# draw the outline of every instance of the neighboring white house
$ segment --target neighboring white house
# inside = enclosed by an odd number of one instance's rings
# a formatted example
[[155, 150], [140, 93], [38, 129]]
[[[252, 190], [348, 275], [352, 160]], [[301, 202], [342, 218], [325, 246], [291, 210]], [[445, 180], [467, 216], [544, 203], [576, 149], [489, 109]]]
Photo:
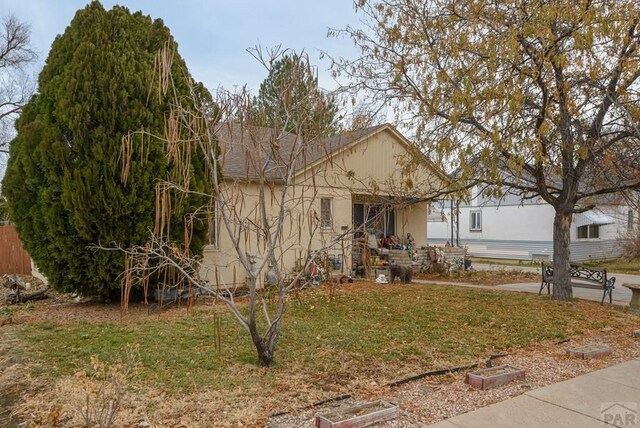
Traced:
[[[455, 203], [449, 200], [432, 203], [428, 219], [429, 245], [445, 245], [448, 240], [454, 245], [466, 246], [469, 254], [476, 257], [528, 260], [551, 260], [553, 256], [553, 231], [554, 209], [540, 198], [524, 200], [515, 195], [507, 195], [499, 201], [479, 194], [475, 188], [470, 204], [461, 204], [458, 211]], [[584, 261], [594, 259], [608, 259], [620, 256], [624, 250], [620, 238], [628, 235], [636, 223], [635, 211], [612, 198], [593, 210], [574, 215], [571, 230], [570, 252], [572, 261]]]

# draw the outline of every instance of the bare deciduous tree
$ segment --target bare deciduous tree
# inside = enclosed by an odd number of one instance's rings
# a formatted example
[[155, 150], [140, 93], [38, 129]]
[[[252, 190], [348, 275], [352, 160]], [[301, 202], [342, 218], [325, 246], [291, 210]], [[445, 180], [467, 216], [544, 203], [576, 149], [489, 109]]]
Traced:
[[[326, 240], [318, 239], [320, 220], [315, 201], [317, 196], [315, 180], [322, 172], [320, 168], [301, 177], [299, 173], [308, 166], [308, 162], [324, 150], [319, 136], [308, 135], [303, 139], [298, 132], [284, 131], [289, 126], [308, 127], [304, 120], [287, 121], [287, 112], [295, 113], [296, 98], [290, 96], [290, 91], [305, 82], [282, 82], [276, 89], [281, 119], [276, 129], [261, 126], [274, 120], [255, 114], [252, 97], [245, 88], [233, 94], [220, 89], [214, 101], [205, 102], [194, 89], [191, 102], [198, 107], [194, 110], [185, 110], [177, 98], [167, 119], [165, 136], [143, 136], [145, 143], [138, 142], [140, 134], [131, 134], [123, 143], [124, 166], [123, 177], [126, 181], [127, 167], [147, 144], [165, 144], [168, 160], [178, 165], [176, 176], [158, 186], [156, 229], [148, 243], [124, 250], [129, 255], [123, 289], [125, 300], [135, 282], [169, 270], [179, 278], [183, 285], [214, 295], [225, 303], [243, 328], [249, 333], [257, 351], [259, 366], [272, 366], [284, 314], [287, 293], [292, 290], [317, 255], [339, 243], [351, 230], [345, 231]], [[222, 251], [214, 266], [203, 267], [202, 259], [184, 250], [185, 246], [168, 240], [169, 216], [172, 198], [178, 198], [187, 193], [200, 195], [204, 203], [189, 213], [189, 224], [195, 221], [210, 221], [212, 245], [218, 245], [222, 236], [231, 243], [229, 252]], [[171, 77], [166, 70], [170, 69], [172, 47], [168, 46], [159, 56], [157, 75], [161, 91], [171, 91]], [[198, 190], [189, 185], [191, 161], [196, 158], [202, 161], [201, 167], [207, 171], [208, 183]], [[251, 52], [267, 70], [284, 52], [276, 49], [266, 54], [257, 49]], [[285, 259], [293, 254], [300, 260], [300, 269], [295, 272], [284, 272]], [[245, 283], [249, 302], [238, 304], [236, 294], [240, 281]], [[233, 161], [242, 167], [228, 170], [222, 177], [222, 166]], [[267, 289], [263, 281], [269, 270], [272, 284]], [[188, 225], [184, 239], [189, 242]], [[318, 108], [326, 105], [318, 98]], [[304, 99], [306, 106], [315, 99]], [[231, 265], [239, 267], [237, 273]]]
[[0, 30], [0, 154], [8, 154], [8, 144], [13, 135], [13, 122], [34, 91], [34, 81], [26, 74], [25, 67], [36, 59], [36, 53], [31, 49], [30, 40], [30, 31], [29, 26], [18, 21], [16, 17], [9, 15], [4, 18]]
[[[344, 248], [353, 236], [353, 226], [343, 225], [328, 230], [326, 212], [322, 211], [320, 197], [337, 188], [344, 192], [334, 197], [350, 205], [354, 188], [372, 198], [384, 195], [389, 204], [403, 205], [422, 203], [426, 217], [426, 199], [443, 190], [447, 183], [433, 171], [427, 174], [417, 172], [426, 162], [419, 152], [410, 148], [407, 142], [406, 156], [388, 157], [397, 167], [387, 179], [376, 181], [343, 169], [340, 163], [331, 158], [335, 148], [348, 141], [356, 141], [360, 131], [328, 138], [310, 134], [308, 120], [315, 120], [326, 104], [322, 98], [301, 100], [291, 96], [291, 91], [309, 80], [296, 81], [282, 80], [274, 90], [278, 104], [279, 121], [256, 113], [253, 97], [244, 89], [231, 93], [220, 89], [212, 101], [195, 88], [188, 103], [176, 98], [168, 115], [163, 136], [151, 136], [142, 132], [130, 134], [123, 142], [123, 180], [127, 179], [128, 165], [143, 158], [147, 144], [164, 144], [168, 161], [176, 165], [176, 175], [158, 185], [156, 227], [147, 243], [122, 250], [128, 255], [122, 290], [125, 305], [133, 286], [141, 281], [145, 285], [150, 277], [167, 275], [183, 288], [214, 295], [223, 302], [251, 337], [261, 366], [272, 366], [285, 312], [288, 293], [294, 289], [320, 255], [331, 249]], [[189, 225], [199, 221], [209, 221], [214, 264], [184, 250], [189, 246], [168, 240], [169, 214], [174, 200], [187, 194], [199, 196], [203, 203], [186, 214], [185, 243], [190, 241]], [[160, 54], [155, 74], [162, 92], [171, 91], [170, 66], [173, 48], [169, 44]], [[278, 48], [265, 52], [257, 48], [250, 53], [268, 70], [286, 52]], [[296, 102], [318, 103], [313, 116], [300, 121]], [[209, 181], [196, 188], [190, 179], [191, 168], [204, 168]], [[247, 298], [237, 301], [239, 292], [247, 293]], [[185, 109], [182, 105], [196, 105], [196, 109]]]

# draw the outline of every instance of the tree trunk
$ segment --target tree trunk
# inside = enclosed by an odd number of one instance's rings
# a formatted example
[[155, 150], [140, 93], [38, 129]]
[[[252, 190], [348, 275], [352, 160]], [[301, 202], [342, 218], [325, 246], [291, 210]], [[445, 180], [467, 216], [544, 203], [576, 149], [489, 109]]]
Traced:
[[570, 234], [572, 219], [572, 214], [556, 208], [553, 230], [553, 269], [554, 273], [553, 278], [553, 296], [554, 300], [569, 301], [572, 299], [572, 291], [570, 271]]
[[275, 319], [272, 324], [263, 337], [258, 333], [257, 329], [251, 331], [252, 338], [258, 354], [258, 365], [264, 367], [269, 367], [273, 365], [275, 361], [274, 358], [275, 351], [281, 329], [282, 319], [282, 313], [284, 310], [284, 300], [278, 303], [281, 308], [276, 313]]
[[257, 281], [256, 279], [258, 275], [255, 271], [251, 271], [247, 278], [247, 283], [250, 290], [249, 317], [248, 328], [258, 356], [258, 365], [262, 367], [271, 367], [274, 363], [274, 358], [275, 350], [281, 327], [282, 314], [284, 311], [284, 307], [286, 296], [283, 289], [280, 290], [278, 305], [278, 310], [276, 314], [276, 318], [270, 328], [266, 331], [264, 335], [261, 335], [256, 321], [256, 317], [258, 309], [257, 300]]
[[262, 367], [271, 367], [274, 363], [274, 350], [275, 346], [269, 346], [269, 342], [264, 340], [257, 331], [251, 331], [251, 336], [257, 352], [258, 356], [258, 365]]
[[271, 367], [274, 363], [273, 352], [265, 347], [258, 351], [258, 365], [261, 367]]

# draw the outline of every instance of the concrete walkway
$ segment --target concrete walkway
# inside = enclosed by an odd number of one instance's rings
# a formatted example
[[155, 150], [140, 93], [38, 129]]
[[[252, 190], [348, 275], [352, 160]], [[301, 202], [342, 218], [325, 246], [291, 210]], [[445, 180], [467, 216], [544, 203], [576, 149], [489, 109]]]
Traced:
[[[631, 298], [632, 293], [630, 289], [622, 286], [622, 282], [631, 282], [640, 283], [640, 276], [636, 276], [634, 280], [627, 280], [618, 282], [619, 278], [616, 276], [616, 284], [612, 294], [612, 303], [615, 305], [628, 306]], [[540, 282], [536, 282], [534, 283], [521, 283], [492, 286], [493, 289], [497, 289], [535, 293], [537, 294], [540, 289]], [[603, 294], [603, 291], [596, 289], [573, 287], [573, 296], [576, 298], [601, 302]], [[605, 304], [609, 304], [609, 299], [608, 296], [605, 300]], [[547, 294], [546, 287], [542, 293]]]
[[[631, 299], [632, 293], [630, 289], [622, 286], [623, 283], [640, 283], [640, 275], [636, 275], [608, 272], [608, 277], [616, 277], [615, 287], [612, 294], [613, 298], [613, 304], [623, 306], [628, 306]], [[534, 293], [538, 294], [540, 287], [540, 281], [528, 283], [523, 283], [505, 284], [494, 286], [487, 286], [449, 282], [443, 281], [419, 281], [422, 282], [432, 282], [477, 288], [483, 288], [497, 290], [507, 290]], [[475, 270], [511, 270], [540, 273], [540, 268], [505, 265], [476, 264], [472, 265]], [[573, 287], [573, 296], [576, 298], [601, 302], [603, 293], [601, 290], [585, 288]], [[604, 303], [608, 304], [608, 296]], [[545, 288], [542, 293], [547, 293]]]
[[435, 428], [461, 428], [490, 427], [495, 428], [528, 427], [585, 428], [609, 426], [624, 428], [633, 428], [640, 427], [640, 359], [637, 359], [576, 377], [572, 379], [527, 392], [514, 398], [444, 420], [431, 426]]

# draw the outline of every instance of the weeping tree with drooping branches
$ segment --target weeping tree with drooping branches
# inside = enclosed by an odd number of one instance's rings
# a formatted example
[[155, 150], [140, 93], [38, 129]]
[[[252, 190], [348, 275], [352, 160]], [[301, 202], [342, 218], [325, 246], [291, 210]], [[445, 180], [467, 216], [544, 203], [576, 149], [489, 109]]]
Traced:
[[[313, 150], [323, 152], [321, 131], [315, 134], [309, 120], [315, 120], [324, 113], [331, 118], [336, 113], [316, 91], [314, 80], [301, 78], [298, 82], [282, 81], [271, 86], [278, 106], [272, 110], [256, 109], [254, 97], [244, 88], [234, 93], [220, 89], [213, 99], [203, 99], [194, 86], [186, 103], [172, 89], [172, 45], [167, 45], [158, 55], [160, 65], [153, 85], [174, 99], [162, 135], [150, 135], [144, 131], [131, 133], [122, 143], [123, 177], [126, 181], [129, 168], [149, 146], [160, 147], [165, 151], [168, 163], [174, 165], [174, 174], [167, 180], [158, 183], [156, 194], [156, 225], [149, 239], [132, 246], [118, 248], [128, 256], [123, 285], [124, 300], [132, 287], [163, 270], [179, 277], [183, 288], [213, 295], [224, 303], [249, 335], [256, 349], [259, 366], [272, 366], [282, 325], [288, 293], [293, 289], [318, 255], [342, 242], [349, 230], [325, 240], [317, 239], [320, 226], [315, 178], [322, 174], [321, 168], [302, 178], [298, 174], [305, 166]], [[204, 265], [201, 257], [188, 251], [186, 246], [176, 244], [167, 232], [170, 227], [173, 202], [189, 196], [201, 198], [202, 204], [192, 206], [185, 219], [184, 238], [188, 243], [191, 235], [190, 223], [205, 220], [210, 224], [212, 244], [229, 243], [229, 257], [240, 271], [233, 274], [243, 277], [248, 301], [237, 302], [238, 281], [225, 275], [231, 268], [223, 261], [213, 267]], [[191, 188], [189, 160], [197, 157], [208, 178], [208, 186], [204, 190]], [[268, 72], [272, 64], [288, 52], [277, 48], [267, 52], [256, 49], [250, 52]], [[285, 255], [300, 248], [300, 268], [294, 272], [286, 271]], [[222, 175], [223, 166], [230, 158], [242, 158], [242, 167]], [[302, 99], [290, 95], [293, 88], [298, 91], [301, 85], [308, 85], [309, 96]], [[299, 103], [314, 107], [314, 117], [301, 117]], [[264, 279], [268, 272], [270, 286], [266, 288]]]

